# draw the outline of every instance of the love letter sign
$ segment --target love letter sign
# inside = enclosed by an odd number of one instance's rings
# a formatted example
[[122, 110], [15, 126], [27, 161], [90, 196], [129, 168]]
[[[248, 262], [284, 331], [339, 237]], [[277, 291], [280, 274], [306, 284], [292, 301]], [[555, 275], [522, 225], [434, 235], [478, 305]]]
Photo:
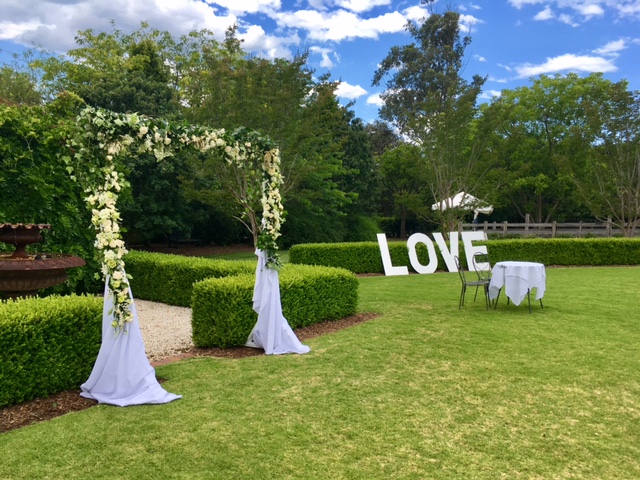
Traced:
[[[410, 236], [406, 243], [412, 268], [419, 274], [429, 274], [436, 271], [438, 264], [434, 243], [426, 234], [417, 233]], [[458, 232], [449, 232], [450, 244], [448, 248], [442, 233], [433, 233], [433, 237], [440, 251], [449, 272], [457, 272], [454, 256], [459, 256], [459, 239]], [[487, 253], [486, 245], [475, 246], [472, 241], [482, 241], [487, 239], [485, 232], [477, 231], [475, 232], [462, 232], [461, 236], [468, 265], [473, 265], [473, 258], [476, 253]], [[378, 241], [384, 268], [385, 275], [389, 276], [409, 274], [407, 266], [393, 266], [385, 234], [377, 234]], [[428, 252], [429, 261], [427, 265], [420, 264], [415, 246], [419, 243], [425, 244]]]

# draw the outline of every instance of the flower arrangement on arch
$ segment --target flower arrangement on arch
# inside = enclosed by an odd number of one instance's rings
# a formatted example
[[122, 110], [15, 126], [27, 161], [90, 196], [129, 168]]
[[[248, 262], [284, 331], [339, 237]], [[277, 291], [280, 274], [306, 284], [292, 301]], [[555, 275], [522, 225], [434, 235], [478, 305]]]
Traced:
[[280, 170], [280, 152], [270, 139], [261, 136], [256, 132], [240, 129], [230, 133], [222, 129], [216, 130], [182, 124], [175, 124], [135, 114], [121, 114], [88, 106], [78, 114], [79, 137], [69, 139], [68, 144], [74, 156], [65, 158], [67, 169], [74, 179], [81, 181], [87, 194], [86, 201], [92, 212], [92, 224], [96, 230], [95, 245], [101, 266], [101, 272], [113, 296], [112, 325], [116, 332], [126, 331], [126, 325], [133, 320], [130, 308], [131, 301], [129, 277], [126, 273], [124, 257], [128, 253], [120, 231], [120, 216], [117, 206], [118, 193], [128, 184], [119, 169], [123, 156], [151, 152], [159, 162], [185, 148], [194, 148], [201, 152], [219, 152], [229, 163], [241, 168], [249, 168], [257, 162], [260, 166], [261, 184], [253, 186], [261, 194], [262, 220], [256, 246], [267, 253], [267, 268], [280, 268], [277, 241], [284, 218], [284, 211], [280, 191], [283, 180]]

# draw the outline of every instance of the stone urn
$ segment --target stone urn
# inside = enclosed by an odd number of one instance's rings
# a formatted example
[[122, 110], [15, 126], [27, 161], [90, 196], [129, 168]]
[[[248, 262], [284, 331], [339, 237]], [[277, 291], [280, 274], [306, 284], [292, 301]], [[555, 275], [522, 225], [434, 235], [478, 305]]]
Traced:
[[34, 295], [40, 289], [50, 287], [66, 281], [68, 277], [66, 269], [78, 267], [85, 265], [85, 261], [81, 258], [66, 254], [36, 253], [30, 254], [26, 252], [26, 245], [42, 242], [41, 231], [52, 227], [48, 224], [0, 224], [0, 242], [12, 245], [16, 248], [11, 254], [0, 254], [0, 295], [7, 298], [16, 298]]

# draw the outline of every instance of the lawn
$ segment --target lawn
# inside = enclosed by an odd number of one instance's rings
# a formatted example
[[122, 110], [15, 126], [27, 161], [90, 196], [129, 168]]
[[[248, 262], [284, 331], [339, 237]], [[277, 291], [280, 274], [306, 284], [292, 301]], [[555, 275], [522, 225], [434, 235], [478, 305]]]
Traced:
[[638, 314], [640, 267], [612, 268], [547, 268], [547, 290], [543, 310], [536, 301], [531, 315], [525, 304], [517, 308], [502, 301], [495, 312], [469, 294], [462, 310], [457, 309], [460, 286], [457, 274], [414, 275], [402, 277], [366, 277], [360, 279], [360, 310], [381, 313], [375, 320], [306, 342], [313, 348], [308, 355], [263, 356], [240, 359], [196, 358], [157, 368], [158, 375], [168, 379], [162, 386], [185, 397], [171, 404], [121, 408], [101, 405], [0, 435], [0, 478], [104, 479], [417, 479], [576, 478], [621, 479], [640, 478], [640, 318]]

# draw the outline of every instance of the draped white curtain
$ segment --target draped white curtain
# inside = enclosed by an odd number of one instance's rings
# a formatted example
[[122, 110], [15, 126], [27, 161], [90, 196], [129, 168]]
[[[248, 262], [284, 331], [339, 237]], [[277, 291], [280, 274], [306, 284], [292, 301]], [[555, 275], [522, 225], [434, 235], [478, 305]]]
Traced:
[[303, 354], [309, 352], [310, 348], [300, 342], [288, 323], [282, 312], [278, 271], [266, 267], [266, 253], [258, 248], [255, 253], [258, 259], [253, 299], [253, 308], [258, 314], [258, 319], [254, 328], [248, 338], [246, 346], [257, 348], [263, 348], [266, 354], [279, 354], [294, 353]]
[[101, 403], [123, 406], [146, 404], [162, 404], [181, 398], [181, 395], [169, 393], [162, 388], [156, 378], [154, 369], [150, 364], [147, 358], [139, 324], [138, 317], [130, 290], [129, 294], [132, 302], [130, 308], [134, 320], [128, 324], [126, 330], [116, 333], [111, 324], [113, 320], [113, 294], [108, 288], [108, 278], [105, 287], [102, 329], [102, 344], [91, 374], [89, 378], [81, 387], [81, 396], [96, 400]]

